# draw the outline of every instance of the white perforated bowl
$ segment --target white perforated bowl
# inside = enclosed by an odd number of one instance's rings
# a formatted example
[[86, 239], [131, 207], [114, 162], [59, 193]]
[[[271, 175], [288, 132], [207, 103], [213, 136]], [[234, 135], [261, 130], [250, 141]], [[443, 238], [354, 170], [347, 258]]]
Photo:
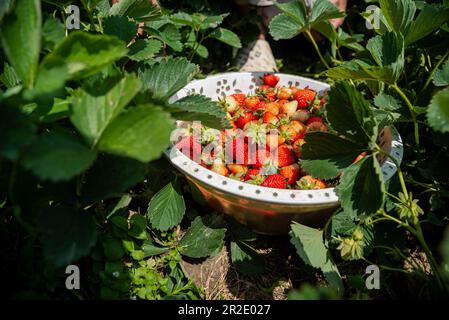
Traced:
[[[288, 231], [292, 220], [311, 225], [320, 225], [330, 213], [339, 207], [339, 201], [334, 188], [330, 188], [319, 190], [289, 190], [268, 188], [237, 181], [218, 174], [203, 167], [190, 159], [174, 147], [169, 149], [166, 153], [173, 165], [181, 171], [198, 189], [208, 204], [219, 211], [232, 216], [242, 223], [247, 224], [257, 232], [269, 234], [282, 234]], [[261, 84], [260, 78], [264, 73], [235, 73], [213, 75], [201, 80], [193, 81], [171, 98], [172, 102], [193, 93], [202, 94], [215, 100], [219, 98], [237, 92], [249, 93], [254, 91], [257, 86]], [[400, 163], [403, 156], [403, 146], [401, 138], [394, 127], [386, 127], [379, 133], [378, 142], [381, 147]], [[321, 95], [330, 88], [328, 84], [298, 76], [283, 74], [276, 74], [280, 79], [279, 85], [294, 85], [300, 88], [309, 87]], [[382, 164], [382, 170], [385, 181], [391, 178], [396, 172], [396, 165], [390, 159], [380, 159]]]

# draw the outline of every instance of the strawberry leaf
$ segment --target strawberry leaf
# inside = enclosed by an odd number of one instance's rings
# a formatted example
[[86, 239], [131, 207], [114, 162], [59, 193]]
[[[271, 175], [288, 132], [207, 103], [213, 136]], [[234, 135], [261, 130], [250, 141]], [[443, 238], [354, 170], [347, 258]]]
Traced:
[[216, 101], [214, 101], [207, 97], [200, 95], [194, 94], [182, 98], [174, 103], [168, 106], [168, 109], [177, 120], [192, 121], [201, 121], [203, 125], [213, 128], [217, 128], [230, 127], [230, 123], [226, 118], [226, 114], [225, 112]]
[[295, 222], [291, 225], [290, 240], [295, 247], [298, 254], [305, 263], [315, 268], [321, 269], [329, 284], [336, 289], [342, 294], [344, 291], [342, 280], [337, 267], [333, 261], [329, 251], [327, 248], [327, 243], [323, 238], [323, 231], [305, 226]]
[[96, 145], [106, 128], [111, 122], [116, 117], [138, 92], [141, 86], [140, 82], [135, 75], [129, 75], [124, 78], [104, 95], [97, 96], [93, 96], [84, 91], [78, 91], [73, 94], [72, 99], [71, 115], [70, 119], [73, 124], [84, 137], [90, 145]]
[[375, 156], [370, 155], [365, 157], [361, 160], [344, 170], [339, 184], [336, 188], [337, 195], [339, 196], [343, 209], [350, 215], [373, 214], [383, 206], [384, 201], [385, 187], [381, 170], [378, 160]]
[[381, 11], [387, 21], [388, 27], [390, 31], [400, 32], [404, 33], [404, 32], [413, 19], [416, 11], [416, 6], [414, 0], [379, 0]]
[[224, 246], [224, 239], [226, 232], [226, 228], [224, 228], [224, 222], [222, 217], [218, 215], [209, 215], [203, 217], [199, 216], [194, 219], [190, 227], [180, 241], [178, 245], [180, 252], [185, 256], [193, 258], [203, 258], [219, 251]]
[[184, 58], [169, 58], [161, 61], [150, 68], [139, 73], [139, 77], [142, 81], [144, 90], [149, 90], [152, 94], [153, 99], [165, 101], [169, 99], [174, 94], [188, 84], [199, 71], [198, 66], [190, 62]]
[[232, 264], [237, 270], [243, 274], [250, 276], [254, 276], [259, 275], [263, 273], [265, 269], [265, 265], [262, 256], [257, 253], [253, 248], [244, 242], [240, 241], [231, 241], [230, 248], [230, 253]]
[[297, 0], [284, 3], [275, 2], [275, 4], [281, 12], [280, 14], [274, 17], [270, 23], [269, 30], [275, 40], [284, 39], [290, 39], [304, 31], [309, 31], [316, 26], [322, 27], [321, 23], [330, 19], [337, 18], [344, 16], [335, 5], [326, 0], [316, 0], [309, 15], [305, 5], [304, 0]]
[[427, 36], [433, 32], [437, 30], [449, 21], [449, 7], [436, 4], [425, 4], [424, 8], [423, 8], [418, 16], [410, 25], [405, 34], [405, 42], [407, 46]]
[[437, 86], [448, 86], [449, 84], [449, 58], [445, 63], [441, 69], [438, 69], [435, 73], [433, 80], [434, 85]]
[[152, 226], [158, 230], [165, 231], [175, 226], [180, 223], [185, 213], [185, 208], [186, 210], [184, 199], [180, 191], [173, 183], [169, 183], [153, 196], [148, 207], [147, 216]]
[[366, 150], [364, 147], [349, 140], [329, 133], [313, 132], [305, 135], [306, 142], [302, 148], [302, 158], [300, 162], [303, 170], [315, 177], [325, 179], [329, 179], [337, 177], [343, 169], [351, 165], [359, 154]]
[[427, 110], [427, 118], [430, 125], [434, 130], [439, 131], [444, 133], [449, 131], [449, 88], [446, 88], [435, 95], [432, 100]]
[[370, 106], [368, 101], [364, 99], [363, 95], [352, 86], [344, 82], [339, 82], [333, 85], [329, 93], [329, 99], [326, 108], [326, 116], [332, 128], [338, 132], [338, 133], [365, 145], [375, 141], [377, 137], [377, 129], [375, 120]]

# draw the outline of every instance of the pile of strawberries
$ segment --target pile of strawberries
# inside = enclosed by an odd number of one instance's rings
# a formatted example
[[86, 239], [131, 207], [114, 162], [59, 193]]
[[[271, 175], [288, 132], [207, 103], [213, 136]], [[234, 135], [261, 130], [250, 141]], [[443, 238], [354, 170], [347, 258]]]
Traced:
[[323, 120], [324, 97], [319, 97], [316, 92], [308, 88], [300, 89], [296, 87], [278, 86], [279, 78], [272, 74], [267, 74], [262, 77], [263, 83], [256, 90], [255, 94], [248, 95], [241, 93], [232, 94], [220, 102], [226, 110], [228, 118], [234, 128], [220, 131], [202, 126], [194, 135], [195, 129], [191, 128], [183, 133], [180, 141], [176, 144], [179, 150], [208, 169], [228, 177], [267, 187], [283, 189], [291, 188], [302, 189], [322, 189], [327, 187], [325, 182], [305, 174], [302, 170], [300, 164], [302, 147], [305, 143], [304, 136], [309, 132], [318, 131], [327, 132], [327, 127]]

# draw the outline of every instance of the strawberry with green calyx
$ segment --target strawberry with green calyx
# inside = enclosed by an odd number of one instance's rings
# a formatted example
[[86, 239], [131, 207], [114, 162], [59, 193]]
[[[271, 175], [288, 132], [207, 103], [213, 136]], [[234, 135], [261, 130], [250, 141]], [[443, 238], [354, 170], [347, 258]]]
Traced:
[[292, 185], [298, 180], [301, 174], [301, 170], [300, 166], [296, 163], [293, 164], [288, 166], [286, 166], [280, 169], [279, 174], [283, 176], [283, 177], [287, 179], [287, 184]]
[[255, 120], [258, 118], [251, 112], [242, 112], [242, 114], [235, 120], [235, 124], [238, 128], [243, 129], [250, 121]]
[[255, 185], [260, 185], [264, 182], [265, 178], [259, 171], [258, 169], [249, 169], [245, 176], [245, 179], [244, 179], [247, 183]]
[[314, 121], [307, 125], [307, 128], [306, 133], [313, 132], [327, 132], [328, 130], [327, 126], [321, 121]]
[[244, 175], [243, 173], [239, 173], [235, 174], [231, 173], [228, 177], [234, 180], [240, 181], [244, 181]]
[[317, 116], [313, 116], [309, 118], [306, 123], [308, 125], [314, 122], [318, 122], [323, 123], [323, 118]]
[[[303, 123], [296, 120], [292, 120], [289, 125], [299, 134], [297, 135], [305, 133], [307, 129], [306, 125], [303, 124]], [[295, 140], [299, 138], [299, 136], [294, 138], [292, 139]]]
[[297, 140], [292, 144], [292, 149], [296, 156], [296, 157], [301, 158], [302, 156], [302, 148], [305, 143], [306, 143], [304, 139], [302, 138], [301, 138]]
[[270, 88], [270, 87], [266, 85], [263, 85], [256, 89], [256, 94], [261, 100], [265, 100], [271, 102], [275, 101], [276, 99], [276, 91], [274, 88]]
[[327, 187], [325, 182], [320, 179], [316, 178], [314, 178], [310, 175], [306, 175], [297, 181], [297, 188], [304, 190], [311, 190], [324, 189]]
[[248, 137], [250, 142], [252, 143], [259, 144], [265, 144], [265, 140], [267, 132], [267, 125], [268, 124], [254, 120], [250, 122], [244, 127], [246, 137]]
[[269, 86], [271, 87], [275, 87], [278, 83], [280, 79], [279, 77], [273, 74], [265, 74], [262, 78], [264, 84]]
[[298, 103], [298, 108], [302, 109], [306, 109], [310, 107], [310, 103], [314, 101], [315, 100], [316, 92], [312, 90], [308, 89], [299, 89], [295, 92], [294, 96], [296, 100]]
[[282, 175], [278, 174], [273, 174], [268, 176], [267, 176], [263, 183], [262, 182], [261, 186], [280, 189], [285, 189], [287, 188], [287, 184], [286, 180]]
[[239, 107], [239, 103], [238, 102], [234, 97], [230, 96], [226, 96], [225, 98], [221, 103], [225, 110], [231, 114], [237, 111]]

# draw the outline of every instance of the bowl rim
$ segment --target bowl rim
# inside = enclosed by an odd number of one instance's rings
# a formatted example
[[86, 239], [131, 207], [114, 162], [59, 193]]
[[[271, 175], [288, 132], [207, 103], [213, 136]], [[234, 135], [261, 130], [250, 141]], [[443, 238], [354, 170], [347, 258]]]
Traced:
[[[165, 152], [166, 156], [175, 167], [186, 175], [218, 192], [230, 194], [239, 197], [270, 204], [278, 204], [295, 206], [338, 205], [340, 202], [334, 187], [316, 190], [278, 189], [249, 184], [243, 181], [232, 179], [214, 172], [200, 165], [185, 155], [174, 146], [170, 146]], [[401, 137], [394, 126], [389, 126], [382, 129], [388, 130], [391, 135], [390, 155], [396, 160], [399, 165], [402, 161], [403, 153], [403, 145]], [[185, 87], [180, 90], [175, 95], [193, 85], [225, 76], [233, 76], [231, 75], [257, 76], [266, 73], [262, 72], [231, 72], [227, 73], [216, 74], [202, 79], [192, 81]], [[381, 167], [384, 180], [387, 181], [396, 173], [397, 169], [395, 163], [390, 159], [383, 159], [385, 160]], [[289, 74], [273, 73], [278, 76], [286, 76], [291, 77], [321, 86], [331, 88], [328, 84], [316, 80]]]

